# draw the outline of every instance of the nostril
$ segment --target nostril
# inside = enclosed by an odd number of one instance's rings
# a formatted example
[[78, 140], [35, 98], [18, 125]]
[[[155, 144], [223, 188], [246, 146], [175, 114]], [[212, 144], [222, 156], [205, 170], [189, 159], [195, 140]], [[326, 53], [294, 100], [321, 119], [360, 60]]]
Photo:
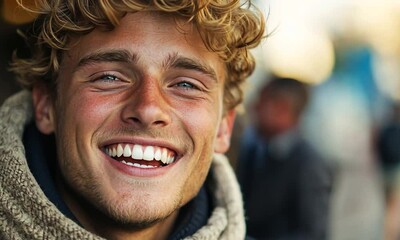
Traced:
[[143, 121], [139, 118], [135, 117], [131, 117], [130, 119], [129, 117], [129, 120], [131, 123], [143, 125], [149, 125], [158, 126], [165, 125], [166, 123], [166, 122], [162, 120], [158, 120], [151, 122], [149, 120], [148, 124], [144, 121]]
[[155, 121], [154, 124], [156, 125], [160, 125], [165, 124], [165, 122], [160, 120], [159, 121]]
[[131, 118], [131, 120], [135, 123], [140, 123], [141, 121], [137, 118]]

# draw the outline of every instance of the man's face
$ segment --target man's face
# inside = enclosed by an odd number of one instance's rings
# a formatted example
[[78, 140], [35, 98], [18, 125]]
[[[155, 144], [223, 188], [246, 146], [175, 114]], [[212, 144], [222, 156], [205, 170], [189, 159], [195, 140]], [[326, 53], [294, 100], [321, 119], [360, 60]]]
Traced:
[[102, 31], [96, 30], [72, 42], [71, 49], [64, 54], [58, 79], [58, 95], [55, 102], [51, 102], [44, 92], [39, 90], [36, 96], [45, 104], [36, 104], [36, 112], [49, 112], [48, 116], [37, 120], [37, 125], [42, 132], [47, 133], [56, 132], [58, 159], [63, 181], [67, 187], [62, 189], [67, 202], [78, 216], [87, 210], [81, 208], [77, 199], [82, 198], [96, 209], [115, 221], [136, 224], [157, 221], [168, 216], [195, 196], [202, 185], [208, 172], [213, 153], [226, 151], [229, 145], [229, 139], [234, 115], [232, 111], [223, 117], [223, 87], [225, 75], [224, 64], [217, 55], [207, 50], [195, 28], [181, 21], [178, 29], [175, 21], [171, 18], [154, 14], [135, 13], [125, 16], [118, 27], [111, 31]]

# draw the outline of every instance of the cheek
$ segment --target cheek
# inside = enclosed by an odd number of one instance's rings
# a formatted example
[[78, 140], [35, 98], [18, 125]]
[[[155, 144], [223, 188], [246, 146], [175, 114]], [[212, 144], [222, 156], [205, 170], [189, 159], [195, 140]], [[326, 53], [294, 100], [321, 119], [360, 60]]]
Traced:
[[84, 125], [90, 128], [97, 126], [101, 122], [108, 117], [114, 108], [115, 110], [115, 104], [107, 98], [95, 95], [96, 94], [87, 94], [78, 92], [71, 96], [66, 102], [65, 107], [63, 111], [67, 111], [64, 116], [70, 116], [69, 122], [74, 123], [80, 125]]
[[214, 147], [216, 140], [218, 126], [219, 120], [215, 112], [207, 111], [203, 109], [203, 111], [186, 111], [186, 125], [189, 129], [189, 134], [194, 144], [194, 152], [196, 160], [194, 171], [193, 175], [195, 175], [199, 178], [196, 180], [200, 181], [204, 178], [207, 173], [214, 151]]
[[[97, 131], [107, 120], [111, 116], [112, 108], [111, 103], [105, 99], [81, 92], [77, 91], [75, 94], [71, 94], [70, 96], [60, 100], [56, 112], [57, 126], [56, 135], [59, 140], [60, 151], [62, 156], [68, 155], [73, 159], [77, 159], [83, 156], [87, 157], [86, 155], [90, 150], [93, 143], [94, 137]], [[62, 152], [68, 149], [68, 153]]]
[[183, 125], [177, 127], [180, 128], [178, 131], [179, 132], [185, 131], [191, 140], [193, 145], [193, 149], [195, 170], [194, 169], [196, 175], [201, 175], [199, 170], [206, 172], [208, 168], [209, 162], [214, 152], [214, 146], [216, 139], [219, 122], [218, 113], [216, 110], [218, 106], [211, 107], [213, 106], [204, 107], [204, 104], [202, 107], [194, 105], [193, 103], [192, 107], [184, 108], [180, 108], [179, 114], [179, 118]]
[[180, 118], [184, 121], [185, 125], [192, 136], [190, 136], [194, 139], [200, 139], [204, 141], [209, 141], [204, 144], [212, 144], [215, 139], [217, 132], [219, 121], [218, 114], [216, 111], [217, 107], [215, 106], [214, 108], [210, 107], [211, 108], [197, 107], [199, 108], [194, 107], [190, 107], [182, 111]]
[[[64, 98], [60, 98], [59, 104], [57, 104], [57, 129], [56, 134], [59, 141], [58, 146], [59, 156], [67, 156], [69, 157], [60, 159], [66, 164], [71, 161], [80, 161], [77, 159], [84, 159], [89, 158], [92, 151], [94, 137], [99, 128], [104, 125], [104, 124], [111, 115], [114, 104], [109, 100], [103, 97], [96, 96], [87, 92], [77, 91], [74, 93], [69, 95], [65, 95]], [[85, 165], [89, 165], [91, 161], [88, 161], [79, 163]]]

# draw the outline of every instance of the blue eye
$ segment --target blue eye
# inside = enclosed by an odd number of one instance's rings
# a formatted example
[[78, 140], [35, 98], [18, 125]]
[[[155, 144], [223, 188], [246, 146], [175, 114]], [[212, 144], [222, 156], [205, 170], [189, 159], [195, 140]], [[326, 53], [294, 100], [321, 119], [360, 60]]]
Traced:
[[101, 76], [100, 75], [99, 80], [106, 81], [110, 82], [119, 80], [117, 77], [111, 74], [105, 74]]
[[182, 82], [175, 84], [179, 87], [186, 89], [197, 89], [197, 87], [192, 84], [188, 82]]

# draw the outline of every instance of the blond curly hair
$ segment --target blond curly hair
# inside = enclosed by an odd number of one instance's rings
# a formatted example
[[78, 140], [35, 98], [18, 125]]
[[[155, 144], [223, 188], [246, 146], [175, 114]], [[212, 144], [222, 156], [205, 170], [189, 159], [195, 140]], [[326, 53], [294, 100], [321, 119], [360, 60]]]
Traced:
[[[253, 4], [250, 0], [245, 1], [237, 0], [81, 0], [77, 1], [57, 0], [37, 0], [35, 12], [39, 14], [31, 30], [25, 35], [28, 41], [32, 43], [30, 58], [19, 58], [14, 54], [11, 69], [16, 73], [18, 81], [26, 88], [30, 89], [40, 81], [44, 81], [49, 88], [55, 93], [57, 76], [59, 71], [61, 58], [64, 51], [68, 50], [68, 45], [72, 36], [84, 35], [96, 28], [110, 30], [119, 24], [120, 19], [128, 13], [142, 11], [156, 11], [170, 13], [186, 19], [197, 28], [206, 46], [209, 50], [217, 53], [225, 62], [227, 74], [224, 89], [224, 104], [225, 110], [233, 109], [243, 101], [243, 84], [248, 76], [253, 72], [256, 63], [249, 50], [259, 44], [264, 35], [265, 22], [262, 14]], [[18, 0], [22, 7], [24, 1]]]

